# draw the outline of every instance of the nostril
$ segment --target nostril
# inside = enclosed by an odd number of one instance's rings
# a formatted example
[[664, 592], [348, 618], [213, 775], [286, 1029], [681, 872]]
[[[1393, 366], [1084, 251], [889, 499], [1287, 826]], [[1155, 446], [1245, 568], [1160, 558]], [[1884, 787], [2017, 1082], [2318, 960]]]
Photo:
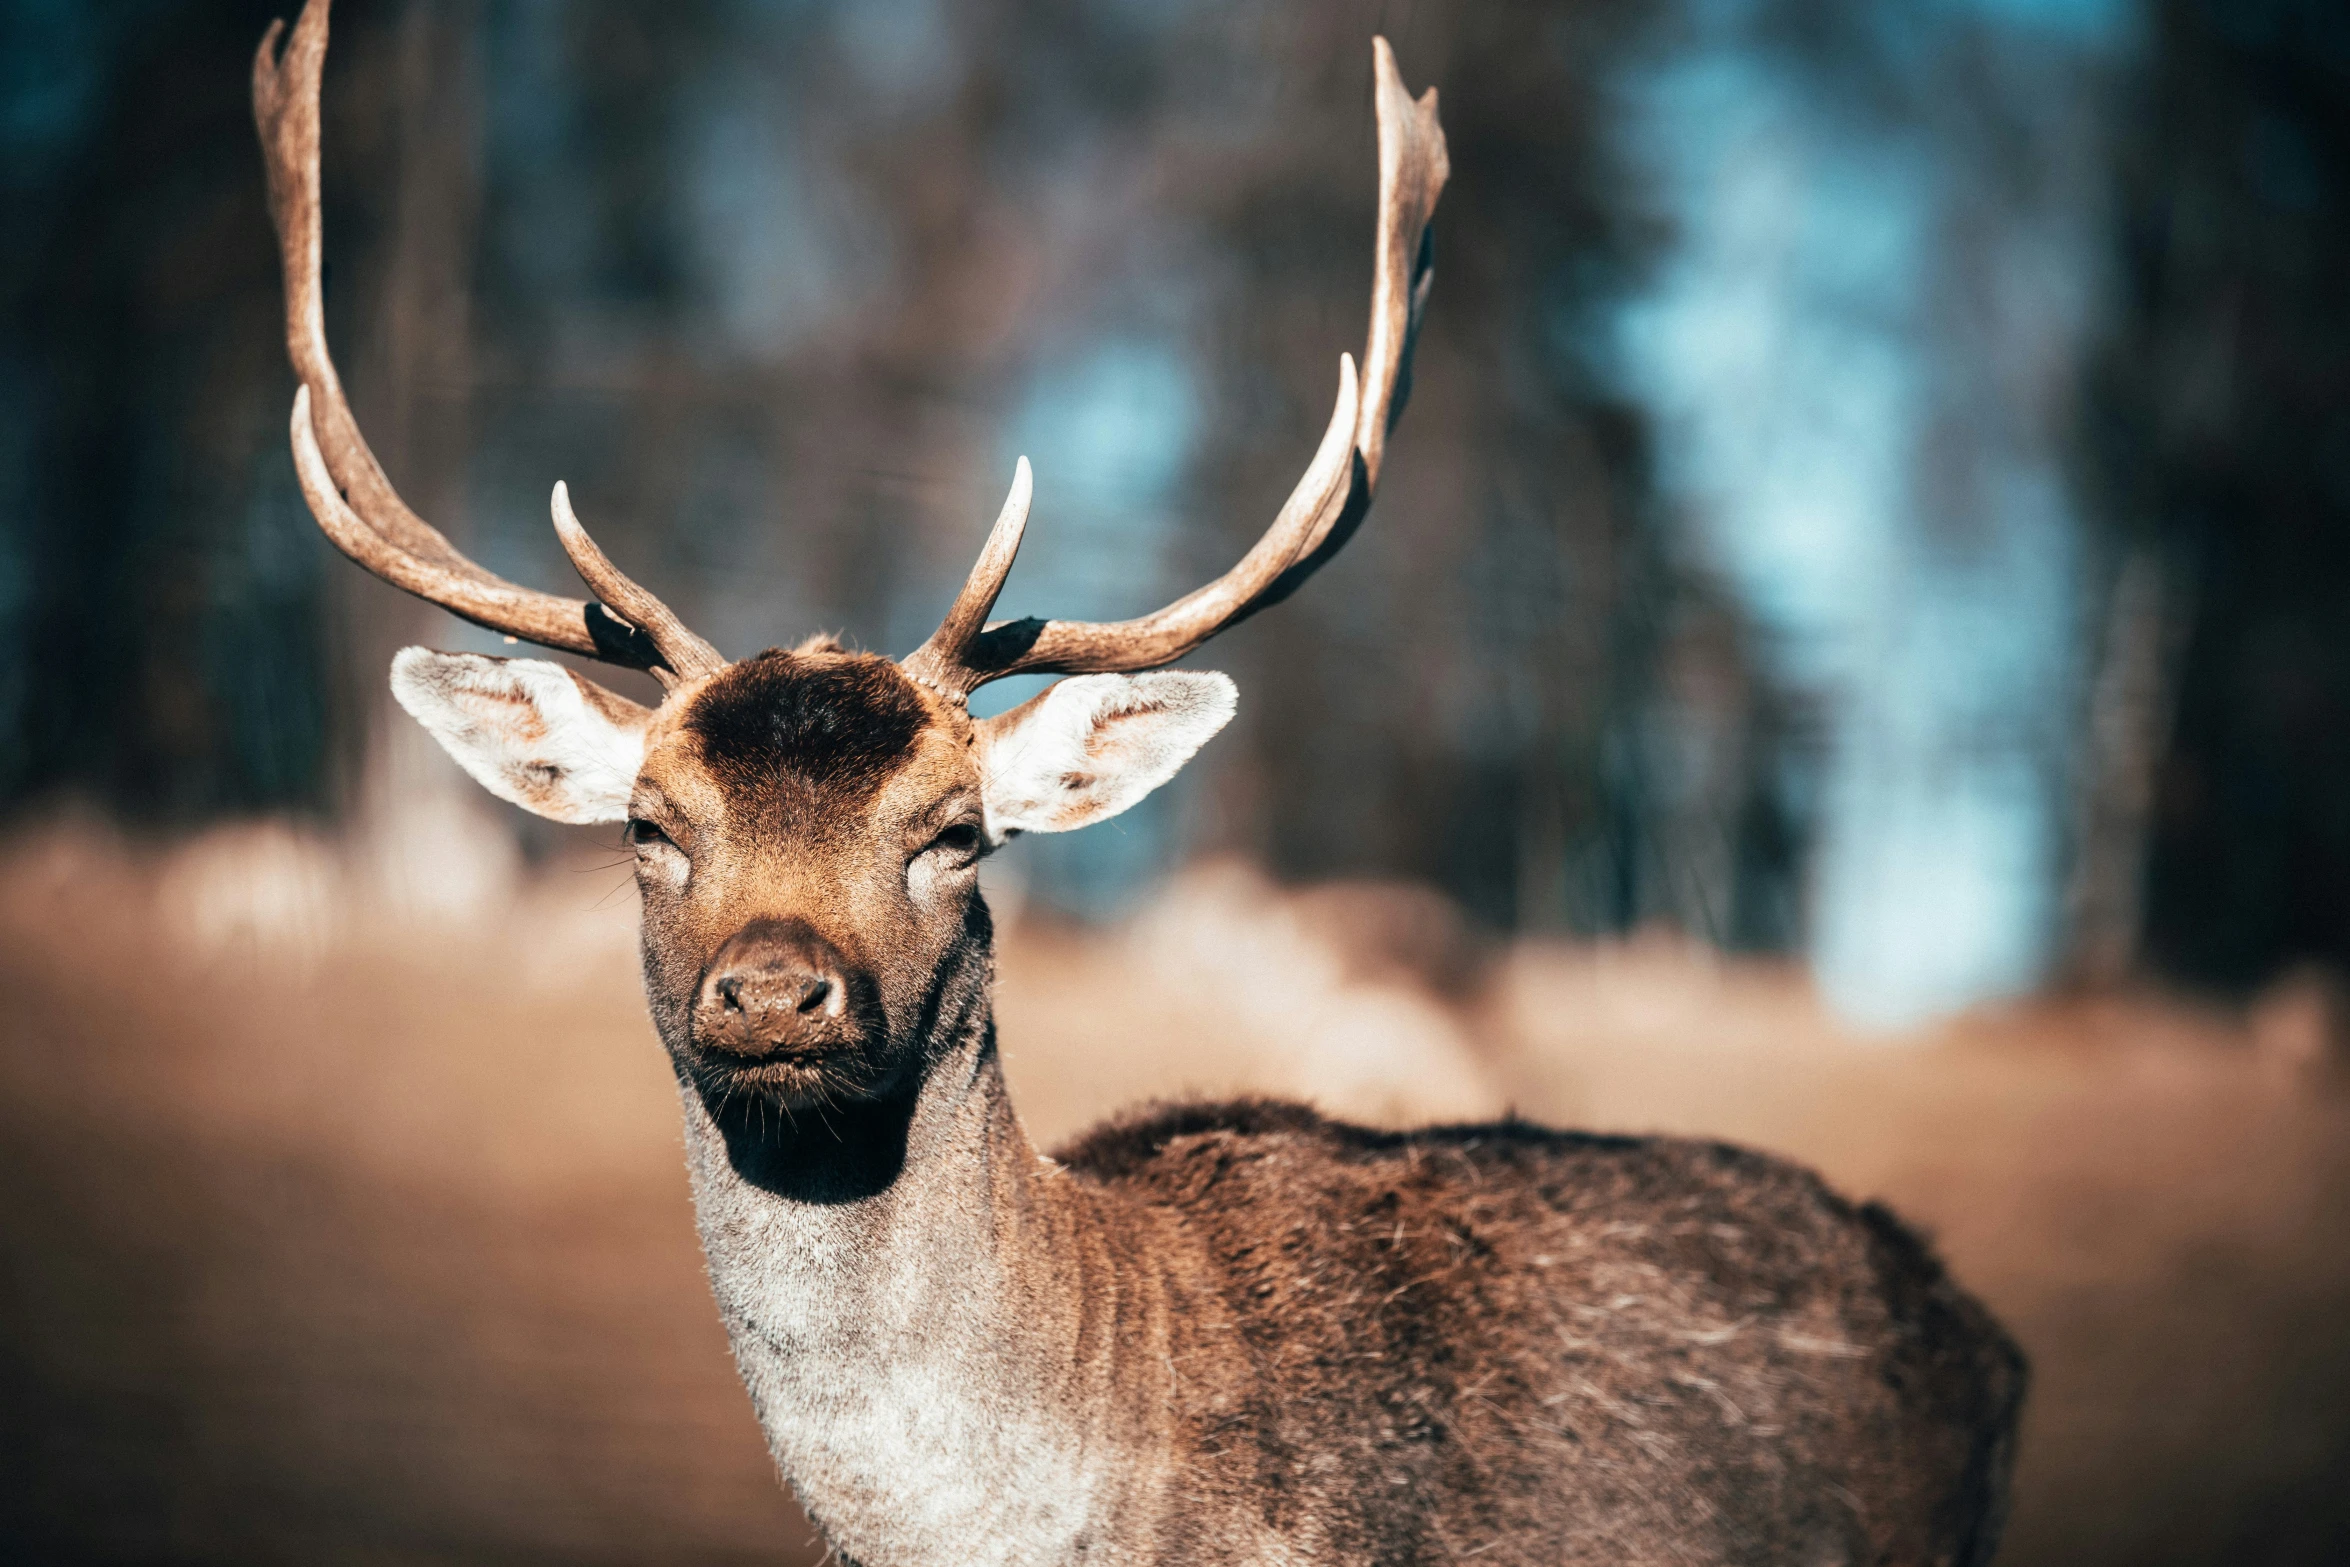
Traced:
[[727, 940], [712, 957], [695, 991], [693, 1026], [697, 1044], [728, 1054], [762, 1059], [783, 1054], [821, 1051], [849, 1043], [860, 1027], [853, 993], [866, 983], [862, 974], [848, 966], [835, 947], [797, 922], [753, 921]]

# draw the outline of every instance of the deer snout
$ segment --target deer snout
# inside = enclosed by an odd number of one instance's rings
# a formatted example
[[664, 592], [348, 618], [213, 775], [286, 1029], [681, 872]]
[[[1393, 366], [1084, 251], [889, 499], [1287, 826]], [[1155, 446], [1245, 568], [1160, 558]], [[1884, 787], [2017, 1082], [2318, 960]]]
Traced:
[[706, 1047], [756, 1059], [846, 1042], [851, 1029], [846, 968], [839, 952], [804, 922], [761, 920], [747, 926], [726, 942], [705, 971], [694, 1009], [695, 1039]]

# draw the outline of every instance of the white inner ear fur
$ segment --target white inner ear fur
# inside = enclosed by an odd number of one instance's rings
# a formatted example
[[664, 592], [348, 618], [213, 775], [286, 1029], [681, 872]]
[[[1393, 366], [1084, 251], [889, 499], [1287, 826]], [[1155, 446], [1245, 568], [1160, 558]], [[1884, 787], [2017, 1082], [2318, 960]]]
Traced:
[[1137, 675], [1087, 675], [1062, 680], [1022, 706], [978, 725], [987, 833], [998, 844], [1013, 833], [1067, 831], [1111, 817], [1132, 806], [1173, 776], [1234, 714], [1237, 694], [1230, 678], [1218, 673], [1164, 671]]
[[631, 790], [643, 761], [650, 711], [548, 661], [443, 653], [411, 646], [394, 656], [390, 685], [398, 703], [422, 724], [467, 773], [498, 797], [545, 817], [572, 824], [625, 820]]

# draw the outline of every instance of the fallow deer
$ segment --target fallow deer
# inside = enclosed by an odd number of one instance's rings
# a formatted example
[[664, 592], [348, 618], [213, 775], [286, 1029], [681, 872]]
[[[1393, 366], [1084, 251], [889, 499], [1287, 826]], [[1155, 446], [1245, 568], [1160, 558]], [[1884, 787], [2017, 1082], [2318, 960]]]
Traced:
[[[354, 423], [323, 335], [318, 100], [329, 0], [310, 0], [280, 56], [274, 25], [256, 58], [254, 92], [286, 282], [288, 347], [299, 380], [290, 429], [302, 490], [331, 541], [383, 579], [509, 637], [652, 673], [665, 696], [650, 710], [551, 662], [404, 650], [391, 669], [395, 697], [491, 793], [563, 823], [624, 822], [641, 891], [643, 979], [681, 1093], [693, 1197], [715, 1297], [772, 1456], [840, 1557], [878, 1567], [1012, 1563], [1983, 1563], [1999, 1533], [2024, 1369], [2008, 1339], [1889, 1212], [1846, 1202], [1801, 1168], [1711, 1142], [1558, 1133], [1521, 1122], [1377, 1133], [1271, 1101], [1156, 1109], [1100, 1128], [1049, 1158], [1032, 1147], [1006, 1094], [991, 1014], [992, 932], [975, 867], [1015, 833], [1071, 830], [1120, 812], [1170, 777], [1233, 713], [1226, 677], [1160, 668], [1291, 592], [1347, 541], [1370, 505], [1428, 291], [1430, 214], [1449, 170], [1433, 92], [1410, 98], [1383, 39], [1373, 45], [1380, 190], [1371, 329], [1361, 371], [1342, 357], [1335, 414], [1295, 493], [1232, 571], [1153, 614], [1119, 624], [987, 619], [1021, 539], [1031, 492], [1026, 462], [965, 586], [930, 639], [897, 663], [821, 639], [731, 663], [602, 555], [555, 486], [553, 524], [592, 601], [525, 590], [478, 567], [400, 501]], [[1070, 675], [1014, 711], [974, 720], [966, 700], [980, 684], [1023, 671]]]

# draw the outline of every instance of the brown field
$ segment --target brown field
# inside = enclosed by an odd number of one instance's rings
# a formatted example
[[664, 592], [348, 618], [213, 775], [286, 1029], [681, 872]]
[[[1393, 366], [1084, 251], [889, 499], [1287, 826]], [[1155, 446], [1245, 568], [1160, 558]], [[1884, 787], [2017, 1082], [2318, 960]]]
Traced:
[[[348, 857], [269, 828], [139, 857], [84, 829], [38, 833], [0, 899], [0, 1554], [40, 1562], [813, 1562], [808, 1528], [775, 1487], [699, 1275], [668, 1078], [635, 988], [632, 901], [617, 872], [558, 869], [462, 898], [391, 897]], [[2280, 992], [2246, 1019], [2144, 997], [2043, 1004], [1975, 1016], [1914, 1041], [1855, 1040], [1824, 1022], [1798, 975], [1719, 961], [1671, 943], [1479, 952], [1429, 900], [1363, 888], [1280, 896], [1229, 866], [1188, 877], [1124, 932], [1078, 934], [1007, 920], [1000, 1015], [1015, 1088], [1041, 1141], [1149, 1094], [1244, 1089], [1311, 1095], [1336, 1112], [1388, 1122], [1518, 1112], [1584, 1127], [1702, 1131], [1788, 1152], [1931, 1227], [1958, 1273], [2009, 1320], [2036, 1362], [2009, 1564], [2350, 1562], [2350, 1100], [2332, 1063], [2341, 1007], [2316, 980]]]

